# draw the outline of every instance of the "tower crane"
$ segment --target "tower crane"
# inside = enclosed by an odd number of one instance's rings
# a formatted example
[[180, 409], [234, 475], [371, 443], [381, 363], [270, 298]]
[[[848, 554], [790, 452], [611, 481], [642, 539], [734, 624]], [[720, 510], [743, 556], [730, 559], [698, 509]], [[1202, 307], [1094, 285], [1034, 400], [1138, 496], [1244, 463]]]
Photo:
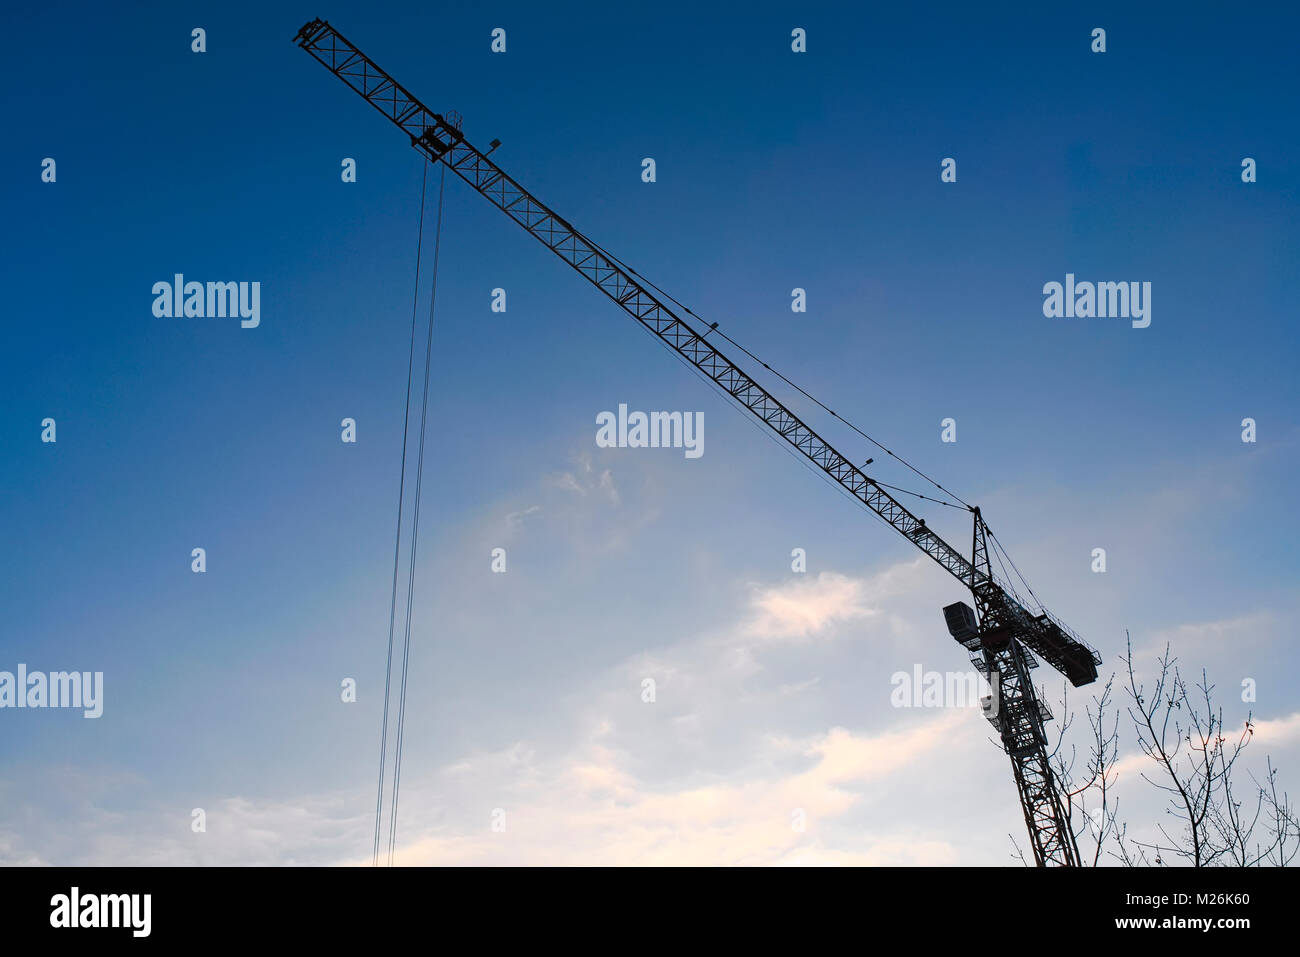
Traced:
[[458, 114], [432, 111], [323, 19], [315, 19], [301, 27], [294, 41], [409, 136], [410, 144], [431, 161], [441, 163], [539, 241], [822, 472], [955, 577], [971, 594], [974, 608], [960, 601], [942, 609], [950, 635], [965, 648], [994, 691], [983, 704], [1010, 761], [1036, 865], [1078, 866], [1078, 849], [1052, 768], [1044, 723], [1052, 716], [1035, 691], [1031, 673], [1040, 657], [1077, 687], [1095, 681], [1101, 655], [1041, 605], [1031, 611], [1010, 585], [995, 578], [990, 563], [989, 530], [978, 507], [971, 507], [972, 536], [969, 556], [940, 537], [881, 484], [843, 455], [722, 352], [703, 334], [665, 303], [672, 297], [651, 291], [650, 284], [534, 196], [488, 157], [498, 143], [484, 153], [465, 139]]

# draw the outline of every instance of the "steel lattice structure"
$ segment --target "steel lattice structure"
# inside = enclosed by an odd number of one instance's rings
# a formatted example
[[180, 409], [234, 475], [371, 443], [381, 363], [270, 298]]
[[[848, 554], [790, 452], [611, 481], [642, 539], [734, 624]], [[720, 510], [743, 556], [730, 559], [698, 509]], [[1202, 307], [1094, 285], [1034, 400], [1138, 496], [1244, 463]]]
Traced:
[[413, 146], [433, 161], [440, 162], [526, 230], [658, 338], [769, 427], [778, 436], [972, 591], [978, 610], [977, 628], [954, 635], [974, 656], [971, 660], [987, 675], [998, 674], [997, 724], [1004, 748], [1010, 756], [1038, 864], [1076, 864], [1077, 854], [1048, 762], [1042, 723], [1050, 716], [1037, 700], [1028, 671], [1038, 664], [1031, 649], [1078, 686], [1095, 680], [1101, 656], [1043, 607], [1032, 613], [1009, 585], [996, 580], [989, 566], [984, 522], [974, 508], [975, 542], [969, 560], [830, 444], [653, 294], [637, 276], [535, 197], [463, 136], [459, 117], [430, 110], [324, 20], [316, 19], [302, 27], [294, 41], [407, 134]]

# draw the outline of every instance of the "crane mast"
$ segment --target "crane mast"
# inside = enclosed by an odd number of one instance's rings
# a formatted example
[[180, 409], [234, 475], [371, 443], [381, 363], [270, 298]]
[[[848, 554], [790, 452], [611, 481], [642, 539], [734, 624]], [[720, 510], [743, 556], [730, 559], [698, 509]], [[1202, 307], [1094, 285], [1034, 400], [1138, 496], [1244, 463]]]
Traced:
[[994, 690], [989, 716], [1011, 761], [1037, 864], [1077, 865], [1079, 855], [1051, 769], [1043, 723], [1051, 715], [1037, 698], [1029, 671], [1038, 665], [1035, 652], [1077, 686], [1096, 680], [1100, 655], [1044, 608], [1031, 612], [1011, 588], [996, 580], [989, 564], [987, 528], [978, 508], [972, 508], [974, 532], [970, 559], [940, 536], [759, 384], [649, 290], [637, 275], [530, 193], [462, 135], [459, 117], [430, 110], [328, 23], [317, 18], [302, 27], [294, 41], [407, 134], [412, 145], [432, 161], [440, 162], [522, 227], [756, 417], [793, 448], [962, 583], [971, 593], [976, 609], [961, 603], [944, 608], [950, 634], [967, 649], [974, 664], [989, 678]]

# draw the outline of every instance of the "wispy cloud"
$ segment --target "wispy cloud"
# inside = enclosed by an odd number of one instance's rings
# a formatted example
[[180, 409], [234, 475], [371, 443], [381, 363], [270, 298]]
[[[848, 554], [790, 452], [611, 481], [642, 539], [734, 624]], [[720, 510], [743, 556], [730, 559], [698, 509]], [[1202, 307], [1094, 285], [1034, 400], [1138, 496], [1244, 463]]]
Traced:
[[[880, 814], [864, 826], [862, 814], [891, 800], [891, 780], [943, 764], [965, 712], [895, 713], [880, 727], [855, 729], [838, 724], [792, 735], [785, 708], [819, 680], [817, 674], [795, 683], [762, 671], [762, 656], [783, 638], [810, 639], [840, 623], [870, 617], [873, 582], [890, 580], [885, 576], [856, 577], [826, 573], [814, 579], [753, 587], [730, 628], [694, 634], [653, 654], [638, 654], [591, 678], [570, 696], [564, 722], [578, 730], [567, 742], [542, 744], [525, 736], [498, 750], [469, 752], [430, 772], [403, 776], [400, 864], [944, 864], [960, 859], [955, 845], [933, 831], [914, 832], [902, 814]], [[126, 815], [80, 844], [74, 835], [45, 847], [39, 858], [58, 863], [368, 863], [373, 796], [358, 791], [262, 800], [236, 794], [211, 803], [206, 834], [190, 834], [185, 814], [171, 808], [165, 834], [148, 814]], [[0, 830], [0, 846], [9, 860], [28, 860], [34, 853], [9, 819]], [[659, 681], [659, 700], [648, 704], [639, 694], [646, 674]], [[831, 830], [852, 816], [854, 836], [847, 847]], [[87, 796], [87, 819], [94, 820], [94, 796]], [[494, 815], [503, 815], [504, 831], [493, 830]]]
[[782, 585], [753, 588], [753, 616], [745, 627], [745, 634], [773, 641], [800, 641], [824, 635], [832, 624], [866, 617], [876, 613], [867, 600], [864, 581], [836, 573], [824, 572], [814, 578], [794, 581]]

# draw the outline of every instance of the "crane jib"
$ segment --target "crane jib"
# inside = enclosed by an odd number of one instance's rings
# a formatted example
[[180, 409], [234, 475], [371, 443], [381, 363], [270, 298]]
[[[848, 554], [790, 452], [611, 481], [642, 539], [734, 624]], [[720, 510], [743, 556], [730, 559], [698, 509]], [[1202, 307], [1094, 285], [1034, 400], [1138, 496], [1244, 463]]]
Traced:
[[1095, 680], [1100, 656], [1043, 609], [1035, 615], [996, 580], [932, 530], [702, 336], [603, 250], [536, 198], [464, 138], [457, 122], [429, 109], [325, 21], [317, 19], [305, 25], [294, 40], [408, 135], [413, 146], [446, 166], [525, 229], [623, 309], [745, 407], [818, 468], [903, 535], [968, 588], [979, 591], [1001, 619], [1014, 623], [1022, 641], [1077, 686]]

